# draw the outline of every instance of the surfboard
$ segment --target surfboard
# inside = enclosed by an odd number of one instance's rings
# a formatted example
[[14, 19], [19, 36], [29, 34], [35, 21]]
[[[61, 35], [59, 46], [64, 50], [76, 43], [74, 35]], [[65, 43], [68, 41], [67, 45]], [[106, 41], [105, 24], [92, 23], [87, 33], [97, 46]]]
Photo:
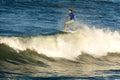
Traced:
[[71, 30], [65, 30], [67, 31], [63, 30], [60, 30], [60, 32], [67, 33], [74, 33], [78, 31], [73, 30], [75, 31]]

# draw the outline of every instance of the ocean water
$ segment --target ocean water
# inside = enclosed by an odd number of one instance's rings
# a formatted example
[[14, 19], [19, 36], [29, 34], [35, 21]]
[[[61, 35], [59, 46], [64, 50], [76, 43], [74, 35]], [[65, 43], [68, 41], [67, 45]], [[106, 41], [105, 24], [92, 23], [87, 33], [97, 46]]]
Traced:
[[[120, 0], [0, 0], [0, 80], [120, 80]], [[78, 32], [72, 33], [64, 33], [59, 30], [63, 30], [64, 23], [66, 20], [67, 12], [69, 8], [72, 8], [74, 13], [76, 17], [76, 21], [74, 25]]]

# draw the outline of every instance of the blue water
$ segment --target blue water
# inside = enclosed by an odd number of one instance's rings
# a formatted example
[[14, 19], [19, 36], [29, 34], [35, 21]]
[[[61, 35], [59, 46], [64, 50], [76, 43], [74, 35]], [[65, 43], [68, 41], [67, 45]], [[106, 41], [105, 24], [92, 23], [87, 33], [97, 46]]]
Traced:
[[[119, 34], [120, 26], [120, 0], [0, 0], [0, 80], [58, 80], [115, 80], [120, 79], [120, 46], [119, 48], [120, 40], [120, 32]], [[72, 8], [74, 13], [76, 17], [76, 20], [79, 25], [77, 27], [79, 32], [71, 34], [59, 32], [63, 29], [67, 14], [68, 8]]]
[[62, 25], [67, 15], [68, 15], [67, 12], [69, 8], [72, 8], [76, 16], [79, 23], [83, 23], [89, 25], [98, 27], [103, 28], [120, 29], [120, 10], [119, 6], [120, 6], [119, 0], [98, 1], [94, 0], [89, 0], [91, 1], [85, 0], [68, 0], [70, 1], [60, 0], [61, 1], [55, 0], [51, 1], [51, 0], [14, 0], [1, 0], [0, 5], [0, 35], [19, 35], [30, 34], [34, 35], [43, 34], [50, 34], [55, 33], [59, 31], [59, 28], [61, 28], [64, 26]]

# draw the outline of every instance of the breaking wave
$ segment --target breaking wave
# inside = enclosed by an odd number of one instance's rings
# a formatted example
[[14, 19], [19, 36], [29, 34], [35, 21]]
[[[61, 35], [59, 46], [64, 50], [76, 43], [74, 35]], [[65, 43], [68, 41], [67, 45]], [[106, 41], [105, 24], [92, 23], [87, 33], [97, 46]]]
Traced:
[[59, 57], [69, 59], [74, 59], [83, 53], [85, 53], [91, 55], [95, 57], [105, 56], [109, 53], [119, 53], [120, 51], [120, 35], [118, 31], [104, 30], [104, 29], [90, 28], [87, 26], [82, 26], [81, 29], [77, 29], [79, 30], [75, 33], [60, 33], [62, 32], [52, 35], [48, 35], [30, 36], [1, 36], [0, 39], [0, 44], [5, 44], [12, 48], [18, 52], [20, 51], [24, 51], [28, 49], [33, 50], [40, 54], [43, 54], [49, 57]]

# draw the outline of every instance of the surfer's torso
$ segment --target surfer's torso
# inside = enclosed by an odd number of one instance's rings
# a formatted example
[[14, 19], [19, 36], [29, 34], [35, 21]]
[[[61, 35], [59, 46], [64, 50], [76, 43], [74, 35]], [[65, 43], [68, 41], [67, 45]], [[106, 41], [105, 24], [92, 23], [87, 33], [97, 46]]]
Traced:
[[70, 20], [74, 20], [74, 15], [75, 14], [71, 13], [69, 14]]

